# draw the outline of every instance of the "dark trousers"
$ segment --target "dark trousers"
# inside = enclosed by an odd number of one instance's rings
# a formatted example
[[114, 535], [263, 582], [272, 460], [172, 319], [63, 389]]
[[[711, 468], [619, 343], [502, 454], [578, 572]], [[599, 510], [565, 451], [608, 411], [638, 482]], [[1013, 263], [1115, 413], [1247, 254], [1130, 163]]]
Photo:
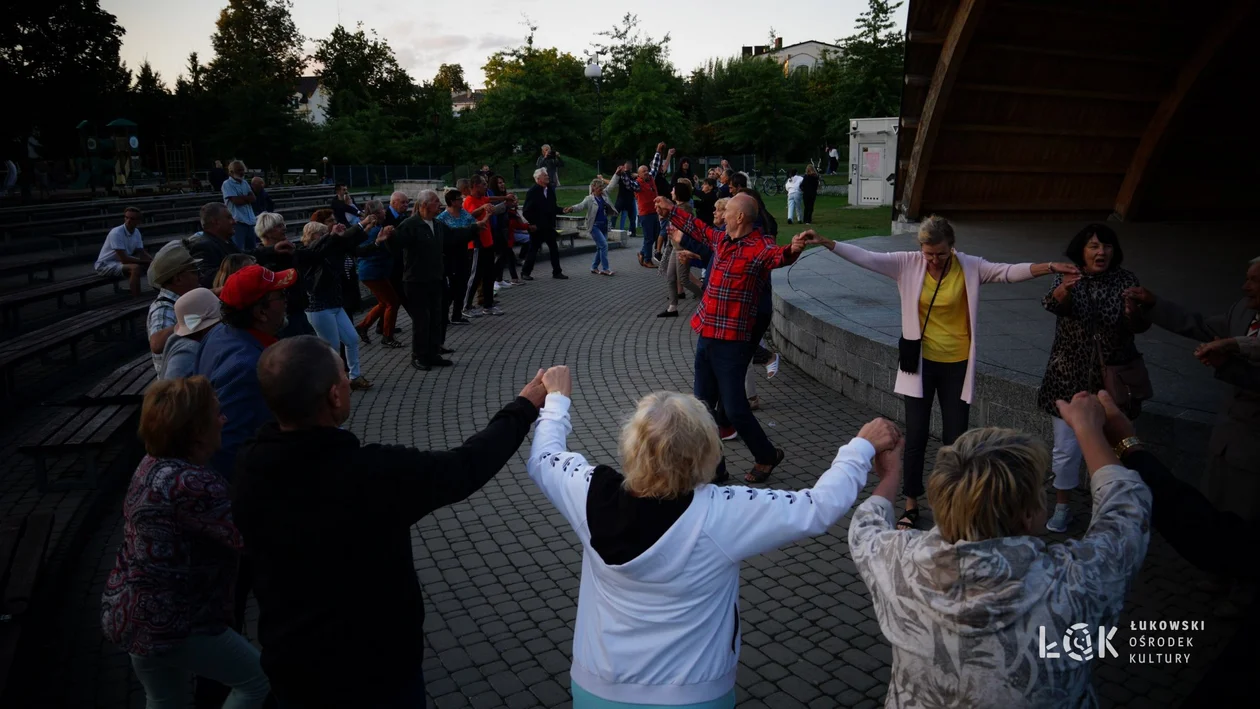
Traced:
[[543, 244], [547, 245], [552, 268], [553, 276], [562, 274], [556, 233], [554, 229], [545, 230], [541, 228], [531, 236], [529, 247], [522, 270], [522, 275], [529, 276], [532, 272], [539, 253]]
[[812, 223], [812, 218], [817, 196], [817, 193], [803, 193], [804, 213], [804, 217], [803, 221], [806, 223]]
[[651, 264], [656, 241], [660, 231], [660, 224], [659, 217], [654, 213], [647, 215], [639, 215], [638, 220], [643, 233], [643, 240], [640, 255], [645, 263]]
[[701, 337], [696, 345], [694, 395], [706, 404], [716, 418], [716, 409], [720, 401], [724, 412], [759, 464], [772, 464], [776, 462], [776, 452], [750, 408], [744, 389], [744, 377], [750, 358], [748, 342], [720, 340]]
[[405, 295], [403, 305], [412, 321], [412, 358], [424, 361], [428, 361], [439, 357], [438, 349], [443, 344], [446, 319], [444, 306], [443, 287], [438, 283], [404, 283]]
[[[750, 339], [748, 343], [747, 362], [745, 366], [745, 371], [749, 365], [750, 367], [760, 342], [771, 325], [773, 312], [759, 312], [750, 334]], [[718, 424], [723, 427], [732, 425], [724, 409], [719, 402], [715, 417]]]
[[970, 404], [962, 400], [963, 385], [969, 362], [943, 363], [924, 359], [922, 365], [923, 398], [904, 396], [906, 423], [906, 443], [904, 458], [903, 494], [908, 497], [921, 497], [924, 491], [923, 474], [925, 455], [930, 427], [933, 397], [939, 398], [942, 418], [942, 443], [949, 446], [968, 429]]
[[474, 253], [471, 268], [471, 273], [466, 290], [465, 301], [465, 308], [472, 308], [474, 298], [479, 286], [481, 291], [480, 305], [485, 308], [494, 307], [494, 284], [495, 280], [494, 257], [494, 246], [484, 247], [479, 245]]
[[494, 246], [496, 258], [494, 266], [494, 281], [503, 281], [506, 268], [514, 281], [517, 277], [516, 256], [508, 242], [507, 233], [501, 232], [496, 234]]
[[462, 318], [462, 311], [464, 307], [464, 294], [470, 275], [473, 254], [473, 250], [464, 250], [454, 257], [454, 271], [448, 276], [449, 288], [448, 297], [450, 301], [450, 320], [456, 320]]

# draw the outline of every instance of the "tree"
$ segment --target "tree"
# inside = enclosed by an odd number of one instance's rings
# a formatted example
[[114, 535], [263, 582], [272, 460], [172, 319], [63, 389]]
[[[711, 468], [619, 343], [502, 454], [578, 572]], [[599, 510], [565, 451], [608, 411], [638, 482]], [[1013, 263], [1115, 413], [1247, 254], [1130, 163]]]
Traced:
[[0, 111], [0, 138], [24, 141], [31, 128], [38, 127], [42, 130], [41, 140], [49, 154], [78, 152], [75, 125], [85, 118], [102, 125], [115, 116], [110, 115], [125, 98], [131, 76], [118, 56], [124, 29], [118, 25], [115, 16], [101, 9], [98, 0], [50, 0], [46, 2], [19, 3], [6, 7], [4, 23], [0, 23], [0, 76], [6, 97], [15, 103], [7, 111]]
[[127, 116], [138, 124], [142, 139], [154, 141], [165, 136], [168, 128], [171, 124], [170, 117], [171, 101], [172, 97], [162, 80], [160, 73], [153, 70], [150, 64], [147, 60], [142, 63], [132, 87]]
[[638, 160], [651, 154], [658, 142], [664, 141], [672, 146], [686, 138], [687, 121], [677, 102], [661, 101], [661, 95], [680, 95], [682, 89], [681, 82], [674, 74], [672, 65], [663, 64], [645, 52], [630, 67], [629, 84], [613, 93], [604, 123], [605, 142], [615, 154]]
[[373, 104], [395, 109], [399, 108], [413, 98], [414, 88], [412, 79], [398, 63], [391, 48], [374, 34], [366, 35], [361, 22], [352, 34], [339, 24], [326, 39], [318, 40], [312, 58], [323, 65], [317, 74], [324, 89], [331, 94], [329, 116], [333, 118], [355, 112]]
[[713, 122], [728, 147], [752, 150], [762, 160], [769, 162], [787, 154], [804, 136], [804, 123], [799, 119], [807, 110], [792, 77], [784, 77], [782, 68], [772, 60], [759, 56], [730, 61], [724, 68], [728, 77], [717, 77], [716, 83], [725, 83], [730, 87], [717, 105], [723, 117]]
[[465, 79], [463, 67], [459, 64], [449, 64], [443, 63], [440, 67], [432, 83], [434, 86], [443, 88], [452, 93], [463, 92], [469, 92], [470, 88]]
[[304, 40], [290, 16], [291, 0], [231, 0], [221, 12], [211, 41], [216, 55], [207, 68], [205, 80], [217, 111], [211, 146], [217, 155], [247, 157], [256, 163], [273, 166], [290, 158], [295, 142], [294, 137], [305, 128], [294, 113], [294, 97], [305, 61], [301, 49]]
[[534, 46], [534, 27], [523, 46], [493, 54], [483, 68], [486, 76], [486, 90], [472, 121], [472, 132], [478, 142], [473, 148], [480, 156], [493, 159], [508, 158], [522, 151], [533, 164], [532, 154], [543, 143], [553, 144], [560, 152], [576, 152], [589, 146], [595, 124], [593, 89], [583, 77], [583, 64], [571, 54], [559, 52], [556, 48], [540, 49]]
[[610, 29], [596, 34], [607, 40], [593, 42], [590, 54], [597, 58], [601, 57], [602, 81], [605, 91], [614, 92], [629, 85], [632, 66], [640, 59], [654, 61], [661, 65], [668, 64], [670, 37], [668, 33], [660, 40], [655, 40], [649, 35], [642, 35], [639, 30], [639, 20], [636, 14], [628, 13]]
[[833, 114], [846, 124], [849, 118], [893, 116], [898, 115], [902, 90], [904, 51], [904, 39], [892, 19], [892, 13], [904, 3], [900, 0], [869, 0], [868, 11], [859, 16], [857, 23], [857, 33], [839, 42], [843, 51], [839, 61], [838, 81], [834, 93]]

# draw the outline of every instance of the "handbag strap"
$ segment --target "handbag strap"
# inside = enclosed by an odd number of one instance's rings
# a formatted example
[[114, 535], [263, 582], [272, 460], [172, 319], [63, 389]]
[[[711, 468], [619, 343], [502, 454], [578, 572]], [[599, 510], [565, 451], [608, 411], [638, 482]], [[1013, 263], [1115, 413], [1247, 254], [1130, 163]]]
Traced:
[[952, 260], [951, 255], [951, 262], [946, 264], [946, 268], [942, 273], [932, 297], [920, 331], [920, 340], [922, 340], [928, 323], [930, 319], [930, 315], [941, 286], [945, 277], [947, 276]]

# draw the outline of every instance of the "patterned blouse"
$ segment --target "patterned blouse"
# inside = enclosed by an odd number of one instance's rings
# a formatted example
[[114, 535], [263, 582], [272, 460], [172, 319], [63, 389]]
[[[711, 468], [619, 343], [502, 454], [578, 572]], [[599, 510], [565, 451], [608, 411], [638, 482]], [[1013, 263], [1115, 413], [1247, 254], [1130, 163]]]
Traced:
[[232, 623], [235, 578], [241, 537], [233, 522], [226, 480], [210, 469], [177, 459], [145, 457], [137, 468], [124, 499], [124, 539], [103, 591], [101, 619], [105, 637], [131, 654], [144, 656], [166, 652], [191, 634], [219, 634]]
[[1055, 337], [1038, 396], [1038, 407], [1055, 417], [1059, 415], [1055, 403], [1058, 399], [1069, 400], [1079, 391], [1096, 391], [1102, 388], [1102, 368], [1095, 340], [1096, 335], [1108, 365], [1124, 364], [1139, 356], [1134, 340], [1134, 333], [1142, 331], [1143, 327], [1132, 322], [1125, 314], [1123, 293], [1127, 288], [1140, 286], [1137, 277], [1128, 270], [1116, 268], [1095, 276], [1084, 276], [1071, 290], [1071, 297], [1062, 305], [1053, 295], [1064, 277], [1057, 273], [1043, 302], [1043, 308], [1057, 316]]
[[[935, 527], [929, 531], [896, 531], [892, 503], [874, 495], [856, 509], [849, 524], [849, 547], [859, 574], [868, 587], [881, 630], [892, 646], [893, 664], [885, 708], [946, 709], [956, 707], [1091, 707], [1099, 705], [1091, 681], [1091, 662], [1072, 658], [1065, 635], [1087, 632], [1097, 644], [1100, 626], [1115, 629], [1128, 591], [1143, 562], [1149, 544], [1152, 495], [1137, 472], [1113, 464], [1093, 472], [1090, 481], [1094, 502], [1091, 522], [1083, 538], [1051, 545], [1034, 536], [1007, 536], [975, 542], [949, 543]], [[1127, 647], [1115, 636], [1111, 651]]]

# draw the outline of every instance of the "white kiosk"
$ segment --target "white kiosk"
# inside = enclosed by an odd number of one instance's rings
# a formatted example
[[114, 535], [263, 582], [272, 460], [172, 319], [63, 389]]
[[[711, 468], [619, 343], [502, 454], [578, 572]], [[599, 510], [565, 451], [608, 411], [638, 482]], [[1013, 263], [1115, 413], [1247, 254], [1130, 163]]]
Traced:
[[870, 206], [893, 205], [894, 197], [899, 117], [885, 118], [863, 118], [850, 120], [849, 141], [849, 204], [856, 206]]

